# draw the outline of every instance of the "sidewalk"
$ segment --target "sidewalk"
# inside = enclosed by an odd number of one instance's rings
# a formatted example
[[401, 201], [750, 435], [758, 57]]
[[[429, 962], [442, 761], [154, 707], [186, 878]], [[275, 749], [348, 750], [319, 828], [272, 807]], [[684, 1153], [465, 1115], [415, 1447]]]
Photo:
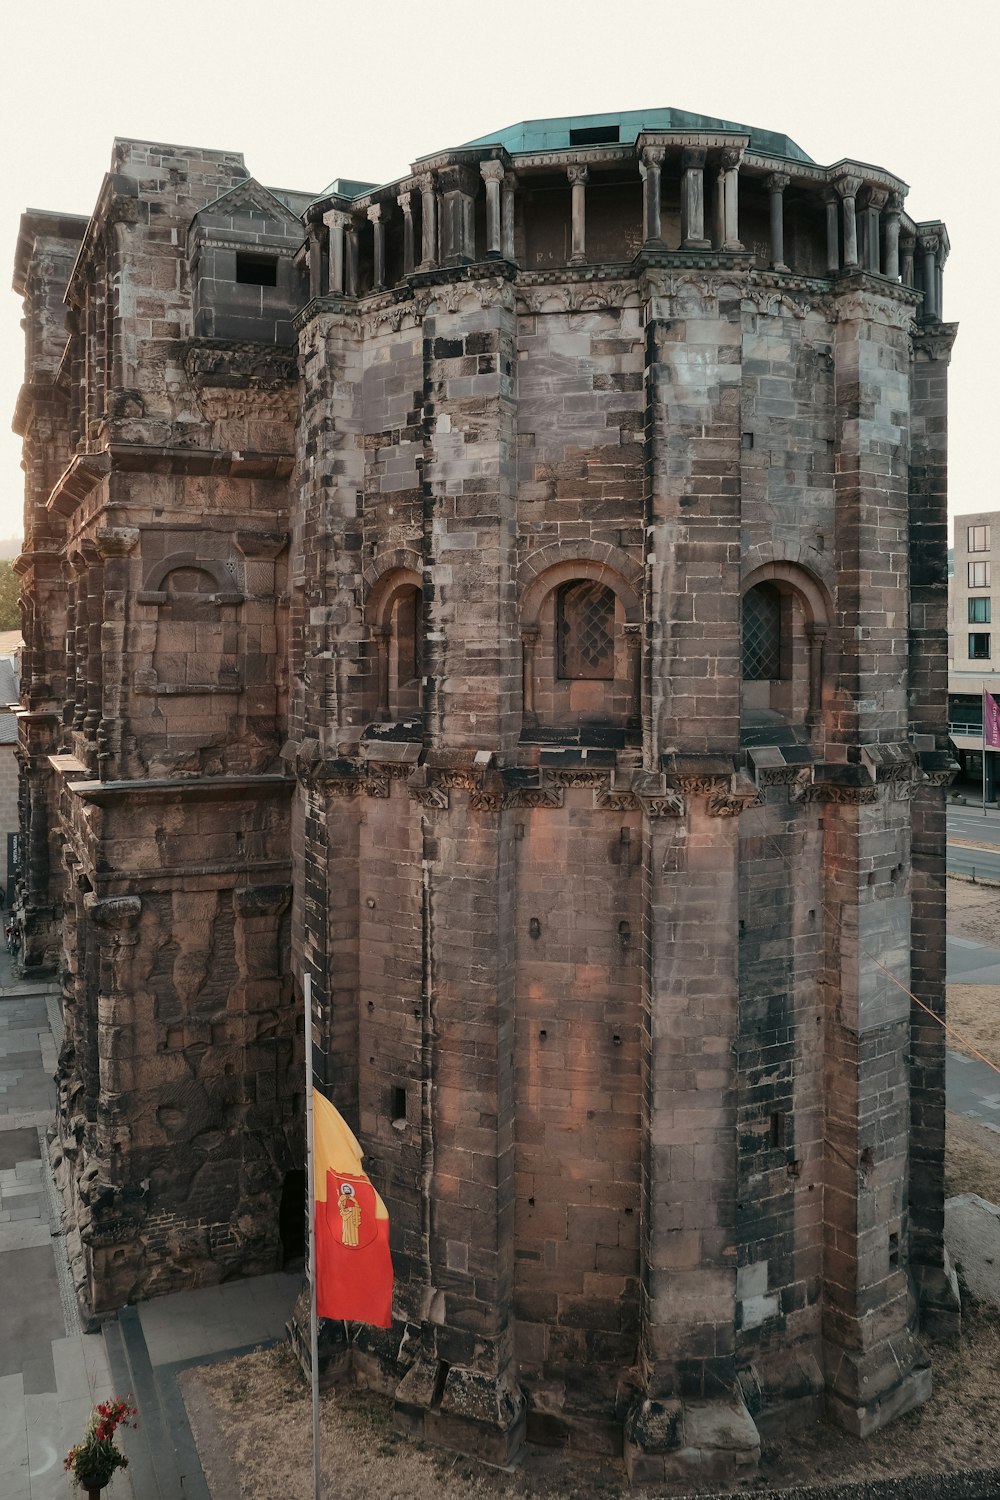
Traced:
[[299, 1274], [279, 1274], [182, 1293], [123, 1309], [96, 1334], [82, 1333], [61, 1230], [61, 1208], [50, 1174], [45, 1135], [53, 1119], [56, 1095], [53, 1077], [63, 1028], [57, 994], [51, 987], [15, 981], [6, 949], [0, 947], [0, 1276], [4, 1294], [0, 1302], [0, 1492], [4, 1500], [67, 1500], [80, 1493], [62, 1469], [66, 1452], [82, 1435], [92, 1405], [110, 1396], [132, 1394], [139, 1409], [139, 1429], [126, 1434], [129, 1469], [116, 1474], [108, 1500], [210, 1500], [175, 1377], [188, 1365], [239, 1353], [282, 1338], [302, 1280]]
[[[102, 1336], [82, 1334], [61, 1238], [61, 1215], [48, 1167], [45, 1133], [52, 1120], [56, 1094], [53, 1078], [61, 1029], [58, 1001], [51, 989], [14, 980], [6, 948], [0, 949], [0, 1275], [5, 1293], [0, 1304], [0, 1472], [5, 1500], [66, 1500], [68, 1481], [63, 1469], [64, 1454], [81, 1435], [92, 1404], [113, 1392]], [[121, 1483], [116, 1500], [126, 1500], [131, 1491]]]

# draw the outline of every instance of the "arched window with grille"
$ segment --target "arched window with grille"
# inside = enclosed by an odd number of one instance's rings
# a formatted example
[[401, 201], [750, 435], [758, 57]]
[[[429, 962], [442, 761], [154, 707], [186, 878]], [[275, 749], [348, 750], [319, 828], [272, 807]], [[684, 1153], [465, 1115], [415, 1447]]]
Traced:
[[558, 588], [556, 605], [557, 667], [559, 679], [569, 681], [585, 680], [612, 681], [615, 675], [615, 612], [616, 598], [613, 590], [596, 580], [572, 580]]
[[747, 591], [743, 601], [742, 626], [742, 676], [745, 681], [777, 681], [785, 675], [783, 656], [783, 603], [780, 591], [771, 584], [763, 583]]

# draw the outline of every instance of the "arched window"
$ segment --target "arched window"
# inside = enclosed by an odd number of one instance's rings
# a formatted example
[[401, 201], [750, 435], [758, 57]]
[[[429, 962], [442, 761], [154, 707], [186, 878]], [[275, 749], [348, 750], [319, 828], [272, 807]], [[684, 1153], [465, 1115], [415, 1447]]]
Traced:
[[389, 569], [374, 581], [366, 606], [374, 652], [374, 669], [366, 690], [364, 711], [380, 722], [397, 722], [420, 714], [422, 703], [423, 651], [424, 620], [421, 576], [415, 567], [403, 566]]
[[745, 681], [778, 681], [787, 675], [787, 652], [783, 652], [784, 641], [783, 620], [783, 601], [779, 590], [769, 583], [762, 583], [749, 590], [743, 599], [742, 626], [742, 676]]
[[594, 580], [578, 580], [563, 584], [558, 590], [556, 608], [558, 678], [571, 681], [579, 680], [612, 681], [615, 675], [615, 595], [612, 589]]
[[405, 585], [393, 595], [389, 613], [389, 710], [392, 717], [405, 717], [420, 710], [420, 680], [422, 673], [422, 590], [414, 585]]

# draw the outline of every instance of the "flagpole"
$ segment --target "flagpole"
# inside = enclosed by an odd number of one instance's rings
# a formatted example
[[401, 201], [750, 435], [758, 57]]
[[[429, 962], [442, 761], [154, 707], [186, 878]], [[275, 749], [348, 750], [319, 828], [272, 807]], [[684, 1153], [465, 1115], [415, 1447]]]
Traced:
[[986, 778], [987, 726], [988, 721], [987, 710], [987, 693], [985, 680], [982, 685], [982, 709], [983, 731], [982, 766], [982, 802], [984, 819], [986, 816]]
[[312, 976], [307, 973], [304, 979], [306, 1083], [307, 1145], [308, 1258], [310, 1311], [310, 1359], [313, 1449], [314, 1500], [321, 1500], [320, 1411], [319, 1402], [318, 1337], [316, 1270], [314, 1139], [312, 1028]]

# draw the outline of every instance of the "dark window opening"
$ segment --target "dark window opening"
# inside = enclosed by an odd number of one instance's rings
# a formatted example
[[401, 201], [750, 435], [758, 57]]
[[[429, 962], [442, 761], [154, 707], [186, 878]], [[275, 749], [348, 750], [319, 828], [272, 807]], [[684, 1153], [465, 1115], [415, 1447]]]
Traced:
[[987, 624], [991, 622], [991, 599], [987, 597], [978, 597], [967, 600], [968, 606], [968, 623], [982, 623]]
[[283, 1250], [283, 1263], [286, 1268], [304, 1262], [306, 1241], [306, 1171], [297, 1169], [288, 1172], [285, 1176], [279, 1208], [279, 1234]]
[[391, 1118], [393, 1123], [406, 1123], [406, 1091], [404, 1087], [397, 1086], [392, 1088], [390, 1110]]
[[236, 253], [236, 283], [272, 287], [277, 287], [277, 258]]
[[779, 1149], [785, 1146], [785, 1117], [783, 1112], [775, 1112], [770, 1115], [770, 1145], [772, 1149]]
[[973, 660], [989, 660], [991, 655], [990, 644], [990, 632], [971, 632], [968, 636], [968, 657]]
[[769, 584], [761, 584], [749, 590], [743, 601], [742, 634], [742, 677], [747, 681], [778, 680], [782, 677], [782, 622], [781, 597], [778, 590]]
[[615, 595], [613, 590], [594, 581], [586, 580], [568, 583], [559, 590], [557, 602], [558, 676], [564, 680], [614, 680], [614, 648]]
[[595, 144], [620, 143], [620, 129], [618, 125], [607, 124], [589, 127], [571, 128], [569, 132], [569, 142], [571, 146], [579, 146]]

